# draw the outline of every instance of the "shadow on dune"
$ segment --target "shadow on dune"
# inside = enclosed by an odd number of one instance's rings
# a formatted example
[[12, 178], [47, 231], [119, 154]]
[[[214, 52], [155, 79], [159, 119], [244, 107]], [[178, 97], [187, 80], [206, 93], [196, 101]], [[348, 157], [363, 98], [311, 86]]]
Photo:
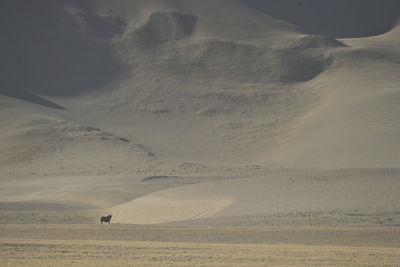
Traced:
[[171, 41], [176, 41], [186, 37], [188, 37], [192, 34], [195, 25], [197, 21], [197, 17], [191, 15], [176, 11], [170, 11], [168, 12], [155, 12], [151, 14], [147, 22], [142, 26], [135, 30], [130, 38], [134, 40], [136, 44], [141, 45], [146, 47], [151, 46], [157, 45]]
[[105, 15], [97, 15], [93, 13], [88, 2], [84, 1], [44, 0], [37, 1], [21, 0], [2, 0], [0, 4], [0, 29], [2, 33], [2, 39], [0, 43], [0, 60], [4, 67], [0, 71], [0, 80], [3, 90], [2, 94], [13, 97], [55, 108], [61, 107], [34, 94], [49, 95], [70, 96], [96, 89], [114, 80], [124, 67], [110, 45], [111, 38], [122, 31], [124, 24], [121, 20]]
[[400, 16], [400, 1], [396, 0], [298, 0], [237, 0], [263, 11], [273, 17], [286, 21], [301, 27], [308, 33], [325, 35], [337, 38], [353, 38], [373, 36], [385, 33], [392, 29]]
[[14, 98], [29, 102], [40, 105], [50, 108], [64, 110], [66, 110], [66, 108], [57, 104], [53, 102], [31, 93], [17, 90], [14, 91], [10, 90], [0, 90], [0, 95], [4, 95], [5, 96]]

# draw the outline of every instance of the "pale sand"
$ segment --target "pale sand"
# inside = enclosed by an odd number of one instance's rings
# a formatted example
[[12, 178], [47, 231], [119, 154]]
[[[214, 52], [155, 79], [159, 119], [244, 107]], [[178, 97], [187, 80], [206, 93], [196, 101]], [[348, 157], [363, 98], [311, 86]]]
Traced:
[[111, 241], [72, 241], [24, 240], [1, 240], [0, 248], [3, 256], [0, 262], [2, 266], [397, 266], [400, 260], [400, 249], [367, 247], [369, 248], [353, 247], [277, 245], [248, 245], [177, 243], [141, 242]]
[[161, 193], [153, 193], [137, 199], [112, 208], [112, 213], [115, 218], [115, 223], [154, 224], [177, 221], [206, 218], [213, 215], [234, 203], [234, 201], [230, 199], [207, 198], [205, 197], [199, 199], [192, 197], [176, 197], [166, 196]]
[[300, 266], [394, 266], [400, 262], [400, 233], [398, 228], [339, 228], [317, 227], [178, 227], [103, 225], [99, 226], [91, 225], [0, 225], [0, 265], [5, 266], [122, 266], [264, 266], [268, 265], [281, 266], [295, 265]]
[[[260, 176], [248, 176], [232, 179], [220, 179], [216, 181], [201, 182], [163, 190], [143, 196], [130, 202], [107, 209], [117, 223], [150, 224], [195, 220], [207, 218], [214, 219], [225, 219], [225, 223], [229, 225], [236, 221], [235, 217], [246, 216], [255, 218], [262, 215], [272, 216], [281, 214], [281, 224], [284, 224], [282, 218], [286, 215], [292, 214], [309, 219], [308, 224], [313, 225], [319, 223], [330, 225], [335, 218], [338, 224], [346, 225], [346, 220], [351, 217], [361, 220], [359, 225], [370, 225], [374, 216], [378, 219], [374, 225], [386, 224], [399, 225], [400, 221], [399, 211], [400, 207], [400, 182], [398, 169], [349, 169], [345, 170], [310, 171], [287, 173], [266, 173], [260, 169]], [[324, 223], [322, 217], [330, 218]], [[291, 216], [293, 220], [297, 216]]]

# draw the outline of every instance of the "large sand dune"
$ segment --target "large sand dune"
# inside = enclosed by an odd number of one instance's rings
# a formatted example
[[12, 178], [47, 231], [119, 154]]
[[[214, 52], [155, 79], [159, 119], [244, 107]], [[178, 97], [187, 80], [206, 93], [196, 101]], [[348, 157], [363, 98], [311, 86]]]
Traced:
[[[129, 173], [157, 162], [170, 171], [182, 162], [193, 162], [220, 167], [233, 164], [250, 164], [323, 168], [398, 167], [399, 150], [397, 144], [399, 112], [397, 105], [399, 48], [398, 27], [380, 36], [357, 39], [338, 40], [320, 35], [305, 35], [295, 26], [275, 19], [242, 3], [229, 0], [205, 2], [191, 1], [119, 1], [118, 6], [105, 1], [82, 4], [62, 1], [53, 2], [42, 9], [28, 3], [7, 1], [2, 4], [9, 10], [4, 18], [8, 42], [2, 42], [3, 48], [14, 52], [4, 54], [9, 66], [2, 75], [2, 128], [0, 132], [3, 173], [22, 176], [32, 173], [58, 176], [76, 174], [96, 175]], [[42, 13], [61, 14], [56, 23], [50, 23], [54, 17], [43, 15], [37, 24], [29, 24], [29, 34], [36, 34], [34, 42], [27, 45], [24, 41], [28, 33], [21, 30], [20, 23]], [[28, 74], [17, 79], [19, 68], [19, 57], [23, 57]], [[56, 57], [44, 50], [43, 45], [51, 45]], [[69, 36], [78, 43], [68, 44], [65, 40]], [[215, 13], [224, 8], [226, 16], [219, 16]], [[17, 13], [22, 5], [25, 13]]]
[[253, 178], [241, 178], [183, 186], [154, 193], [115, 207], [110, 210], [115, 216], [115, 221], [122, 223], [151, 224], [205, 218], [219, 218], [219, 221], [229, 225], [235, 222], [235, 217], [241, 217], [254, 215], [261, 216], [302, 216], [312, 224], [321, 224], [321, 217], [325, 217], [326, 223], [330, 223], [334, 220], [344, 223], [351, 216], [360, 218], [364, 216], [364, 224], [370, 224], [373, 216], [380, 217], [380, 224], [397, 224], [400, 219], [398, 212], [400, 200], [398, 194], [400, 187], [399, 173], [397, 169], [355, 169], [353, 170], [345, 170], [266, 175]]

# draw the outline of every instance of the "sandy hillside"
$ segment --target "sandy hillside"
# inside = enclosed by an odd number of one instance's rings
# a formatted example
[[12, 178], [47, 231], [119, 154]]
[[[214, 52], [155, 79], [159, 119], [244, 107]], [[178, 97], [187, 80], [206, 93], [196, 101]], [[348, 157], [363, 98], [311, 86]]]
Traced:
[[[1, 171], [5, 184], [12, 186], [40, 183], [52, 189], [40, 194], [34, 189], [28, 198], [25, 191], [16, 192], [5, 189], [4, 201], [70, 202], [71, 194], [52, 192], [59, 186], [58, 192], [73, 191], [75, 176], [84, 177], [86, 186], [78, 192], [84, 195], [105, 186], [106, 176], [121, 188], [125, 185], [143, 183], [142, 179], [153, 176], [179, 177], [175, 179], [157, 179], [148, 187], [157, 190], [188, 183], [207, 181], [214, 176], [225, 180], [239, 191], [227, 197], [221, 190], [214, 198], [199, 197], [199, 204], [212, 210], [188, 215], [178, 203], [169, 203], [183, 212], [178, 218], [207, 217], [237, 202], [236, 194], [242, 195], [241, 188], [227, 178], [247, 179], [254, 176], [255, 185], [269, 183], [269, 177], [294, 167], [298, 170], [309, 168], [319, 169], [366, 168], [362, 176], [371, 177], [370, 168], [397, 168], [399, 155], [397, 144], [399, 112], [397, 107], [399, 38], [397, 25], [381, 36], [339, 39], [322, 35], [308, 34], [302, 28], [277, 19], [279, 13], [265, 14], [264, 9], [256, 9], [249, 3], [227, 0], [218, 2], [178, 1], [120, 1], [115, 6], [103, 0], [78, 4], [66, 1], [53, 2], [43, 10], [31, 4], [24, 4], [24, 13], [17, 13], [18, 3], [8, 2], [7, 28], [8, 40], [1, 45], [11, 51], [3, 56], [11, 66], [3, 75], [1, 104]], [[110, 207], [114, 204], [121, 204], [131, 196], [143, 195], [139, 189], [126, 195], [117, 193], [88, 198], [88, 205], [93, 206], [93, 198], [105, 198], [96, 207]], [[50, 24], [53, 16], [43, 16], [29, 27], [29, 32], [21, 28], [19, 21], [41, 14], [60, 14], [58, 22]], [[14, 55], [24, 59], [24, 68], [36, 70], [18, 79]], [[28, 46], [22, 43], [24, 34], [37, 32], [37, 38]], [[59, 37], [53, 39], [37, 30], [41, 27]], [[398, 185], [395, 175], [388, 186], [395, 189]], [[66, 45], [65, 39], [72, 37], [71, 47]], [[363, 179], [349, 171], [351, 179]], [[216, 14], [222, 9], [226, 10], [224, 17]], [[80, 204], [85, 204], [84, 197], [78, 197]], [[294, 173], [292, 177], [304, 177], [301, 173]], [[311, 184], [316, 173], [307, 178]], [[189, 209], [200, 206], [187, 203]], [[51, 50], [45, 50], [43, 46], [51, 46]]]
[[[223, 165], [228, 164], [275, 164], [287, 166], [324, 168], [397, 167], [398, 150], [395, 145], [397, 112], [396, 106], [398, 41], [397, 26], [382, 36], [357, 39], [336, 39], [320, 35], [306, 35], [301, 28], [277, 19], [242, 3], [229, 0], [204, 2], [192, 1], [120, 1], [115, 5], [102, 1], [78, 5], [63, 1], [49, 5], [46, 11], [63, 14], [57, 23], [48, 25], [52, 17], [45, 17], [29, 27], [35, 32], [41, 26], [60, 35], [76, 37], [72, 46], [63, 46], [63, 39], [51, 39], [42, 33], [29, 47], [22, 44], [23, 36], [18, 21], [26, 18], [19, 14], [7, 17], [10, 41], [2, 45], [6, 48], [11, 47], [22, 58], [26, 54], [24, 67], [36, 71], [21, 78], [4, 73], [3, 95], [14, 98], [2, 98], [2, 116], [5, 159], [21, 152], [25, 156], [15, 156], [16, 160], [26, 161], [30, 154], [43, 156], [50, 150], [53, 159], [66, 152], [67, 157], [82, 163], [91, 158], [100, 164], [88, 163], [85, 172], [99, 174], [99, 167], [116, 167], [121, 174], [155, 160]], [[56, 144], [60, 148], [42, 147], [36, 139], [47, 140], [46, 127], [59, 139], [70, 139]], [[33, 152], [26, 152], [18, 145], [35, 142], [39, 147]], [[52, 46], [52, 62], [45, 61], [47, 50], [43, 50], [42, 45]], [[67, 142], [77, 143], [88, 155], [74, 148], [64, 149]], [[66, 166], [72, 173], [85, 168], [78, 164], [69, 168], [67, 159]], [[44, 10], [32, 9], [24, 12], [32, 16], [37, 15]], [[98, 152], [107, 150], [108, 155], [101, 159]], [[223, 8], [225, 12], [223, 18], [215, 13]], [[13, 59], [8, 53], [4, 58], [11, 64]], [[16, 73], [18, 65], [6, 71]], [[12, 13], [18, 4], [10, 4]], [[28, 101], [37, 105], [20, 102], [15, 99]], [[61, 165], [61, 160], [56, 159], [54, 165]], [[21, 145], [24, 149], [29, 150], [29, 146]], [[135, 166], [126, 166], [135, 161]]]

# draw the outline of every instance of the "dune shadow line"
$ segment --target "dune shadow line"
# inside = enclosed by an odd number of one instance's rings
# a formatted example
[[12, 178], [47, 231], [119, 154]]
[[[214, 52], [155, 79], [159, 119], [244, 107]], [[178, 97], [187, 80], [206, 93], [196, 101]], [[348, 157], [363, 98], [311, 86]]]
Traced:
[[0, 90], [0, 95], [2, 95], [13, 98], [17, 99], [36, 104], [44, 106], [50, 108], [62, 110], [66, 110], [66, 108], [51, 101], [45, 99], [41, 97], [28, 92], [22, 91], [6, 92], [8, 91]]

